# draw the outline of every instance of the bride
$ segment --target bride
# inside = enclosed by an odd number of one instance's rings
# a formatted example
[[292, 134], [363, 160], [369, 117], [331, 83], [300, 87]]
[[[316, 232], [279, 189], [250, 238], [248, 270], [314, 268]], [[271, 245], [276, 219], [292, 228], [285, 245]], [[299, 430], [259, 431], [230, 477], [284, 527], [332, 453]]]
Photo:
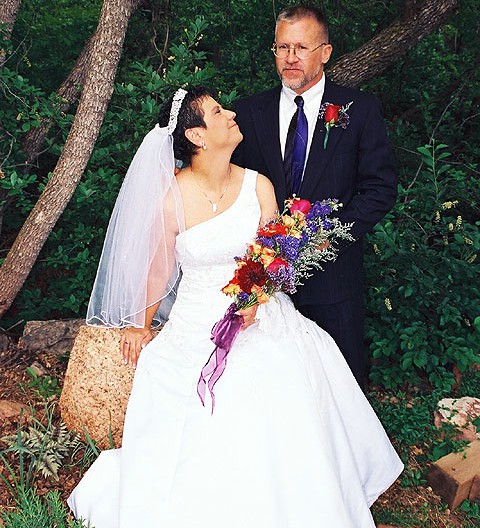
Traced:
[[[403, 468], [381, 425], [356, 382], [331, 336], [296, 311], [287, 295], [280, 293], [258, 308], [243, 310], [244, 324], [228, 356], [228, 366], [215, 387], [216, 403], [214, 412], [197, 397], [199, 373], [212, 352], [211, 328], [223, 315], [231, 300], [220, 291], [233, 275], [236, 265], [233, 257], [243, 254], [259, 225], [273, 216], [277, 207], [271, 183], [263, 176], [231, 164], [229, 158], [242, 137], [233, 112], [223, 109], [205, 88], [179, 89], [160, 113], [159, 124], [146, 136], [129, 168], [111, 219], [87, 316], [89, 324], [126, 327], [120, 343], [125, 362], [137, 367], [125, 421], [122, 449], [103, 451], [67, 500], [76, 517], [85, 519], [96, 528], [371, 528], [375, 526], [369, 507], [392, 483]], [[153, 341], [150, 326], [171, 308], [167, 324]], [[174, 156], [190, 165], [174, 176]]]

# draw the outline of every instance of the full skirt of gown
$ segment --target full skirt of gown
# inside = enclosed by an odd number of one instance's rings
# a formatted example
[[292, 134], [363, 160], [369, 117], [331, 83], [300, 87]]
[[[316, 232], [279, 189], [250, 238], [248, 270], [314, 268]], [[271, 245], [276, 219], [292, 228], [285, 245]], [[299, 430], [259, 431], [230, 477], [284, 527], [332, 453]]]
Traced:
[[214, 348], [210, 335], [213, 324], [220, 319], [232, 301], [220, 291], [233, 275], [236, 265], [232, 257], [243, 255], [258, 226], [260, 209], [255, 190], [256, 173], [246, 170], [240, 195], [230, 209], [177, 235], [176, 250], [184, 274], [167, 324], [155, 339], [141, 352], [126, 415], [121, 449], [103, 451], [67, 500], [76, 517], [85, 519], [96, 528], [371, 528], [375, 526], [369, 507], [396, 479], [403, 467], [382, 426], [356, 382], [335, 342], [328, 334], [297, 311], [288, 296], [280, 293], [257, 309], [258, 322], [239, 334], [229, 354], [226, 370], [215, 386], [216, 404], [212, 415], [209, 399], [203, 408], [196, 391], [199, 374]]

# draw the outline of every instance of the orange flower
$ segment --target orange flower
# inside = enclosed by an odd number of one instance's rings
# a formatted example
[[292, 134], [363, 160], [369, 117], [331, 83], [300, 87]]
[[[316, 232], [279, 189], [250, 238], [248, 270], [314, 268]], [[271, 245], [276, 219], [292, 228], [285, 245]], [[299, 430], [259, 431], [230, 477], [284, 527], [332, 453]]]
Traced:
[[267, 247], [263, 247], [261, 252], [260, 259], [263, 265], [266, 267], [274, 260], [275, 256], [275, 251], [272, 249]]
[[234, 278], [227, 284], [227, 285], [222, 288], [222, 292], [227, 295], [232, 296], [233, 296], [240, 293], [241, 289], [238, 282], [238, 279]]
[[319, 244], [316, 249], [319, 251], [322, 251], [328, 248], [330, 244], [331, 243], [327, 240], [326, 240]]
[[287, 227], [287, 228], [291, 228], [295, 226], [295, 219], [288, 215], [283, 215], [282, 218], [283, 225]]
[[254, 243], [250, 245], [248, 251], [253, 255], [260, 255], [262, 252], [262, 247], [260, 244]]
[[258, 303], [261, 304], [268, 302], [269, 298], [263, 290], [262, 288], [256, 285], [252, 285], [251, 292], [256, 294]]

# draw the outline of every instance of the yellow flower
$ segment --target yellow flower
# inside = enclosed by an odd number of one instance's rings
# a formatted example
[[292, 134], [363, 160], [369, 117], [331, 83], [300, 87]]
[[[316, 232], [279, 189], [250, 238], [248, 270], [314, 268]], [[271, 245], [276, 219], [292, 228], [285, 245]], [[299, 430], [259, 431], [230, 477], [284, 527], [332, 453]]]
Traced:
[[438, 222], [440, 221], [441, 217], [440, 212], [437, 210], [435, 213], [435, 221]]
[[375, 254], [380, 255], [381, 255], [381, 252], [377, 244], [375, 243], [373, 246], [373, 247]]
[[282, 223], [288, 228], [293, 228], [295, 225], [295, 219], [288, 215], [283, 215], [282, 218]]
[[453, 223], [449, 223], [448, 227], [450, 231], [453, 231], [454, 227]]
[[289, 231], [289, 235], [296, 238], [300, 238], [302, 237], [302, 233], [301, 230], [297, 229], [298, 228], [294, 228]]
[[275, 252], [272, 248], [265, 247], [262, 251], [260, 257], [262, 264], [266, 267], [274, 260], [275, 256]]
[[462, 223], [462, 217], [459, 215], [458, 214], [456, 221], [456, 225], [457, 229], [461, 227]]
[[250, 245], [249, 250], [252, 255], [260, 255], [262, 252], [262, 246], [258, 244], [254, 243]]
[[227, 295], [233, 296], [241, 292], [241, 289], [239, 285], [230, 282], [229, 284], [222, 288], [222, 292]]
[[265, 292], [264, 292], [262, 288], [256, 285], [253, 285], [251, 291], [256, 294], [258, 303], [262, 304], [266, 303], [269, 299]]
[[453, 201], [449, 201], [442, 203], [442, 208], [445, 210], [450, 209], [459, 203], [457, 202], [459, 201], [455, 200]]
[[392, 310], [392, 306], [391, 301], [389, 298], [385, 298], [385, 305], [387, 309], [387, 310], [391, 311]]

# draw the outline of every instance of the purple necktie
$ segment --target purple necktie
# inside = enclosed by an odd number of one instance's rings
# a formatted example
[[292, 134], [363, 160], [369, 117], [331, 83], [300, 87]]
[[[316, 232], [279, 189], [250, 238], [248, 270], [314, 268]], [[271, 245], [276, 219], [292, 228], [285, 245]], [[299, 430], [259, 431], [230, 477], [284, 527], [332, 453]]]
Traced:
[[287, 195], [290, 196], [294, 194], [298, 194], [302, 180], [305, 163], [308, 138], [308, 123], [303, 109], [304, 103], [302, 96], [296, 96], [294, 100], [298, 107], [289, 125], [285, 150], [284, 163], [287, 187]]

